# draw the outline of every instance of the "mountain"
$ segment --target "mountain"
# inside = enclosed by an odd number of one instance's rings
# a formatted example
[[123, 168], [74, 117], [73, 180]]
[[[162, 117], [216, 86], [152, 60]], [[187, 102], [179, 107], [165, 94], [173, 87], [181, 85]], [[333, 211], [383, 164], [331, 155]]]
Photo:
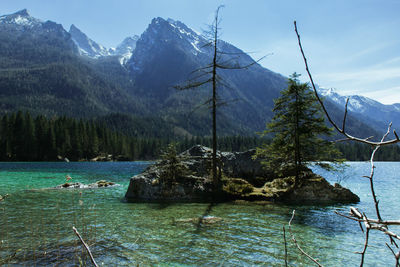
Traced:
[[38, 19], [31, 17], [28, 12], [27, 9], [23, 9], [13, 14], [0, 16], [0, 23], [4, 26], [8, 24], [10, 24], [22, 28], [30, 28], [39, 27], [42, 25], [42, 21]]
[[[130, 92], [135, 95], [139, 94], [153, 103], [152, 108], [165, 114], [166, 119], [180, 117], [186, 122], [191, 118], [182, 114], [190, 114], [193, 118], [190, 123], [193, 127], [202, 128], [198, 122], [208, 121], [211, 125], [208, 108], [205, 108], [191, 112], [198, 106], [205, 102], [211, 97], [210, 84], [196, 90], [179, 92], [172, 86], [184, 83], [192, 77], [191, 73], [211, 63], [213, 54], [212, 48], [206, 45], [209, 41], [181, 22], [170, 19], [155, 18], [138, 40], [132, 56], [126, 64], [131, 73], [133, 80], [138, 91]], [[236, 101], [219, 110], [221, 125], [226, 131], [230, 128], [235, 131], [252, 132], [264, 128], [266, 120], [272, 117], [273, 99], [277, 97], [281, 89], [286, 87], [286, 77], [268, 70], [255, 63], [251, 68], [239, 70], [223, 70], [218, 73], [224, 81], [225, 86], [219, 87], [219, 95], [222, 101]], [[221, 40], [218, 48], [227, 55], [222, 56], [221, 61], [233, 60], [231, 64], [242, 65], [247, 65], [255, 61], [241, 50]], [[188, 123], [184, 128], [190, 127]]]
[[[76, 27], [72, 25], [69, 32], [65, 31], [61, 25], [50, 21], [43, 22], [30, 16], [26, 9], [12, 14], [0, 17], [0, 105], [2, 113], [22, 109], [38, 114], [93, 118], [105, 117], [108, 122], [113, 118], [118, 118], [118, 123], [112, 127], [121, 128], [125, 120], [127, 131], [141, 133], [149, 131], [134, 128], [147, 127], [151, 124], [157, 125], [150, 132], [171, 133], [182, 136], [203, 135], [211, 135], [211, 118], [207, 103], [211, 96], [210, 85], [205, 85], [194, 90], [178, 91], [172, 86], [183, 84], [194, 76], [193, 71], [203, 68], [212, 62], [213, 51], [207, 44], [208, 40], [182, 23], [171, 19], [155, 18], [141, 35], [126, 38], [117, 48], [108, 50], [89, 38]], [[287, 78], [271, 71], [254, 62], [251, 57], [238, 48], [220, 39], [218, 49], [223, 52], [220, 58], [220, 62], [228, 62], [230, 66], [236, 66], [253, 64], [250, 68], [235, 70], [222, 70], [217, 73], [223, 82], [218, 87], [218, 95], [222, 103], [228, 104], [219, 107], [217, 113], [218, 132], [222, 135], [251, 135], [265, 128], [265, 124], [273, 115], [273, 101], [287, 85]], [[350, 114], [348, 118], [348, 130], [367, 137], [373, 130], [357, 117]], [[343, 108], [334, 101], [328, 100], [327, 105], [338, 122], [343, 118]], [[111, 115], [115, 113], [123, 114], [117, 116]]]
[[321, 95], [335, 103], [344, 110], [345, 105], [348, 98], [349, 100], [347, 109], [348, 107], [349, 114], [353, 114], [353, 115], [358, 117], [372, 127], [379, 130], [381, 132], [385, 132], [390, 122], [392, 122], [393, 126], [392, 129], [400, 129], [400, 104], [385, 105], [379, 102], [364, 96], [355, 95], [343, 96], [339, 94], [333, 89], [319, 88]]
[[116, 48], [110, 48], [109, 51], [110, 55], [115, 55], [119, 56], [121, 66], [122, 65], [124, 65], [131, 58], [132, 54], [136, 47], [136, 43], [139, 38], [139, 36], [135, 35], [134, 36], [125, 38]]
[[[1, 55], [18, 60], [22, 66], [28, 62], [41, 59], [54, 62], [60, 60], [59, 51], [74, 53], [78, 50], [71, 38], [70, 34], [63, 29], [62, 25], [49, 21], [45, 22], [30, 16], [26, 9], [24, 9], [13, 14], [1, 16], [0, 19], [0, 33], [2, 40], [1, 44], [2, 48]], [[44, 58], [40, 55], [42, 53], [50, 54], [53, 56]], [[10, 45], [15, 43], [15, 46]]]
[[93, 58], [97, 58], [102, 56], [106, 56], [110, 55], [109, 50], [104, 47], [103, 46], [98, 44], [94, 41], [87, 37], [87, 35], [85, 34], [80, 30], [73, 24], [70, 27], [70, 28], [69, 32], [73, 40], [77, 46], [81, 55], [84, 55]]
[[[92, 117], [117, 112], [141, 114], [142, 106], [138, 100], [134, 99], [122, 88], [112, 80], [108, 80], [99, 67], [86, 57], [80, 56], [78, 49], [70, 34], [59, 24], [49, 21], [44, 22], [30, 16], [25, 9], [13, 14], [0, 17], [0, 106], [3, 113], [21, 109], [30, 111], [35, 114], [58, 115], [66, 115], [76, 117]], [[123, 73], [123, 68], [118, 64], [119, 69], [113, 71], [117, 73]], [[106, 71], [111, 74], [113, 70]], [[128, 75], [125, 70], [127, 80]]]

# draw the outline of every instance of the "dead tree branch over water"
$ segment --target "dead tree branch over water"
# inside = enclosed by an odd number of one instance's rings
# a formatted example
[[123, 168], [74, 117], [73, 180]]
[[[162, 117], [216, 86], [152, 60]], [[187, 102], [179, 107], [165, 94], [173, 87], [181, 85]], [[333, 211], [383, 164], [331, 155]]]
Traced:
[[[363, 249], [361, 253], [360, 267], [364, 265], [365, 256], [369, 242], [369, 230], [377, 230], [382, 232], [388, 236], [391, 246], [387, 242], [386, 245], [394, 255], [396, 262], [396, 266], [400, 266], [399, 262], [400, 256], [400, 251], [396, 253], [392, 247], [399, 248], [395, 240], [400, 241], [400, 236], [387, 228], [391, 225], [400, 225], [400, 220], [383, 220], [381, 214], [379, 206], [379, 201], [376, 196], [374, 184], [374, 177], [375, 171], [374, 156], [381, 146], [392, 145], [400, 142], [400, 140], [395, 130], [393, 132], [395, 138], [386, 141], [386, 139], [391, 131], [392, 124], [390, 123], [386, 132], [383, 136], [380, 141], [371, 141], [370, 138], [362, 138], [351, 135], [346, 130], [347, 109], [349, 98], [347, 98], [344, 110], [344, 115], [341, 128], [333, 121], [317, 91], [308, 64], [301, 42], [300, 36], [298, 32], [296, 21], [294, 21], [294, 26], [299, 46], [305, 65], [306, 71], [309, 77], [314, 93], [326, 116], [337, 132], [343, 135], [345, 139], [361, 143], [367, 144], [373, 147], [373, 150], [370, 159], [371, 170], [369, 176], [363, 176], [368, 179], [369, 179], [371, 192], [375, 208], [377, 219], [371, 219], [367, 217], [365, 213], [358, 211], [358, 209], [351, 207], [349, 214], [344, 214], [337, 212], [336, 213], [347, 218], [357, 221], [359, 223], [361, 231], [365, 233], [365, 241]], [[363, 226], [364, 224], [365, 232]]]

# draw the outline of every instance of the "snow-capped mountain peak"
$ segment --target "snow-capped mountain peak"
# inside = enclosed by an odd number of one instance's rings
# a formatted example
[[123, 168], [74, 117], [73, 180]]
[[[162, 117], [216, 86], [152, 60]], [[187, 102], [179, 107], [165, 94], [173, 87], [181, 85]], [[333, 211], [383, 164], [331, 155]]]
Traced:
[[30, 15], [27, 9], [23, 9], [21, 10], [16, 12], [13, 14], [25, 17], [29, 17]]
[[205, 55], [206, 50], [203, 47], [205, 43], [205, 39], [181, 22], [170, 19], [165, 19], [158, 17], [153, 19], [147, 28], [137, 41], [136, 46], [131, 58], [127, 63], [131, 69], [136, 71], [141, 69], [141, 66], [148, 60], [142, 55], [151, 55], [157, 53], [172, 53], [168, 50], [178, 50], [185, 54], [190, 54], [196, 57]]
[[133, 52], [136, 47], [137, 40], [139, 39], [139, 36], [135, 35], [134, 36], [128, 37], [123, 40], [116, 48], [110, 48], [108, 52], [112, 55], [118, 55], [121, 65], [124, 65], [131, 57]]
[[176, 21], [170, 18], [166, 20], [162, 18], [158, 17], [153, 19], [147, 30], [154, 34], [157, 34], [158, 37], [164, 39], [173, 39], [181, 41], [185, 44], [194, 55], [198, 55], [198, 54], [203, 52], [202, 47], [207, 41], [200, 35], [180, 21]]
[[168, 17], [167, 21], [175, 30], [179, 32], [179, 34], [187, 38], [187, 39], [194, 50], [191, 51], [196, 55], [199, 53], [204, 52], [201, 50], [201, 46], [198, 45], [205, 42], [205, 41], [203, 37], [180, 21], [176, 21]]
[[77, 46], [81, 55], [85, 55], [89, 57], [96, 58], [110, 55], [109, 51], [106, 48], [87, 37], [87, 35], [85, 34], [79, 29], [74, 25], [72, 24], [69, 31], [73, 40]]
[[333, 88], [327, 88], [319, 87], [318, 90], [319, 93], [326, 98], [327, 98], [339, 105], [344, 107], [346, 103], [347, 99], [349, 99], [347, 110], [357, 113], [361, 113], [365, 112], [366, 108], [365, 103], [369, 103], [368, 98], [356, 95], [346, 96], [341, 95], [336, 92]]
[[26, 8], [15, 13], [7, 15], [4, 15], [0, 17], [0, 23], [5, 24], [12, 24], [21, 26], [25, 27], [29, 27], [31, 28], [35, 26], [37, 26], [43, 23], [41, 20], [31, 17]]
[[400, 128], [400, 117], [398, 116], [400, 111], [400, 104], [385, 105], [379, 102], [367, 97], [359, 95], [346, 95], [346, 96], [338, 94], [334, 89], [318, 88], [318, 92], [328, 100], [330, 100], [339, 106], [337, 107], [344, 109], [347, 99], [349, 99], [347, 110], [355, 114], [364, 118], [368, 118], [387, 126], [389, 122], [392, 122], [394, 128]]

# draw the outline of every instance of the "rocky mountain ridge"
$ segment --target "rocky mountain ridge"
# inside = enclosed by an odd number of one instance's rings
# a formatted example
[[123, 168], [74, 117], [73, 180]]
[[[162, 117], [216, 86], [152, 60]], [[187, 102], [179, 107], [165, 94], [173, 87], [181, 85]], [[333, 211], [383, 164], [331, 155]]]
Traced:
[[[0, 16], [0, 106], [4, 112], [22, 109], [38, 114], [53, 115], [67, 115], [77, 117], [94, 117], [114, 113], [159, 118], [178, 135], [210, 135], [211, 118], [207, 106], [202, 106], [210, 97], [210, 87], [204, 86], [192, 91], [178, 91], [172, 87], [190, 79], [192, 72], [211, 63], [212, 51], [206, 45], [208, 40], [181, 22], [170, 19], [157, 18], [153, 19], [146, 30], [139, 36], [128, 37], [115, 49], [108, 49], [98, 44], [75, 26], [68, 32], [59, 24], [49, 21], [44, 22], [30, 16], [25, 9], [13, 14]], [[240, 70], [222, 70], [218, 74], [224, 82], [217, 88], [221, 102], [231, 103], [220, 108], [218, 113], [219, 133], [229, 135], [243, 134], [250, 135], [263, 129], [272, 116], [273, 101], [287, 85], [287, 78], [265, 68], [256, 63], [249, 68]], [[221, 40], [217, 43], [219, 50], [223, 52], [222, 61], [235, 65], [247, 65], [255, 60], [235, 46]], [[365, 120], [356, 119], [357, 113], [349, 114], [349, 130], [360, 131], [365, 136], [371, 135]], [[339, 121], [342, 117], [343, 107], [333, 100], [328, 99], [328, 105]]]

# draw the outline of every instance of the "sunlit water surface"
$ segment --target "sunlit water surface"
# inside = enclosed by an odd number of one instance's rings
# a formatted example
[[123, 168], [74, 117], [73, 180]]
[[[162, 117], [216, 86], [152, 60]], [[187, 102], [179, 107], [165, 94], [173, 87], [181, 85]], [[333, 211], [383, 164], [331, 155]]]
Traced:
[[[131, 176], [142, 171], [149, 163], [143, 162], [120, 162], [116, 163], [0, 163], [0, 195], [11, 194], [0, 205], [0, 265], [7, 266], [68, 266], [91, 265], [72, 229], [74, 225], [89, 245], [99, 265], [110, 266], [197, 266], [284, 266], [284, 243], [282, 227], [287, 224], [294, 208], [297, 212], [292, 225], [297, 239], [304, 250], [318, 259], [324, 266], [358, 266], [360, 257], [356, 252], [363, 249], [364, 238], [357, 223], [334, 214], [335, 209], [346, 213], [351, 205], [305, 206], [274, 204], [260, 204], [228, 203], [212, 205], [206, 204], [162, 204], [126, 203], [123, 198]], [[387, 219], [399, 219], [400, 192], [397, 180], [400, 169], [400, 163], [376, 163], [376, 189], [382, 211], [382, 216]], [[313, 169], [333, 183], [337, 180], [360, 196], [361, 202], [355, 205], [369, 216], [375, 216], [368, 180], [361, 177], [370, 173], [369, 163], [353, 161], [343, 173], [329, 173], [316, 167]], [[372, 233], [366, 258], [367, 266], [383, 266], [394, 265], [394, 258], [384, 243], [389, 241], [380, 233]], [[54, 191], [49, 190], [33, 191], [29, 190], [63, 184], [68, 173], [75, 181], [90, 183], [103, 179], [119, 183], [120, 187], [91, 190], [76, 190]], [[308, 266], [313, 264], [298, 252], [287, 235], [289, 265], [294, 266]], [[179, 220], [198, 217], [204, 215], [221, 217], [222, 221], [209, 225], [179, 222]]]

